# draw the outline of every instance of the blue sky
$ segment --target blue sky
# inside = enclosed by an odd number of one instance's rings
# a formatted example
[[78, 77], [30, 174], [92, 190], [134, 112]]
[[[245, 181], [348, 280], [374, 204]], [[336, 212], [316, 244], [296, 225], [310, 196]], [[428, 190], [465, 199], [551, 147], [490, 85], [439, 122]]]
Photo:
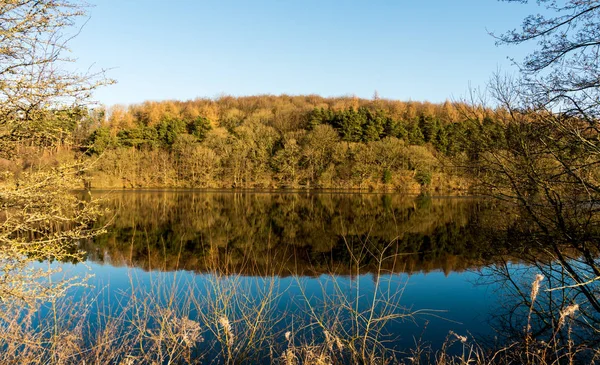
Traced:
[[524, 16], [540, 9], [536, 6], [485, 0], [337, 1], [329, 0], [266, 1], [232, 0], [210, 1], [198, 0], [91, 0], [90, 17], [82, 32], [70, 44], [79, 69], [109, 68], [109, 76], [117, 80], [118, 84], [96, 91], [95, 98], [105, 105], [138, 103], [147, 100], [182, 100], [222, 95], [282, 94], [319, 94], [325, 96], [355, 95], [370, 98], [376, 89], [383, 98], [438, 102], [463, 96], [470, 86], [483, 86], [493, 72], [500, 68], [505, 72], [515, 71], [506, 56], [521, 58], [533, 45], [514, 47], [496, 47], [488, 31], [502, 32], [519, 26]]

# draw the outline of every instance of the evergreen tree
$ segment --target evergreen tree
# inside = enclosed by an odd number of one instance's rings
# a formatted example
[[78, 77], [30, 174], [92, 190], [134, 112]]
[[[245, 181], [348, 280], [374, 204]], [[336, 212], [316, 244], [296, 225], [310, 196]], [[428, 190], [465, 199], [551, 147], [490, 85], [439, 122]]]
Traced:
[[365, 120], [363, 127], [363, 135], [362, 140], [363, 142], [376, 141], [381, 139], [384, 134], [385, 124], [386, 121], [384, 116], [380, 112], [374, 113], [370, 111], [365, 108], [361, 108], [364, 110]]
[[422, 132], [424, 141], [427, 142], [432, 142], [435, 138], [439, 129], [439, 125], [437, 120], [429, 116], [425, 116], [421, 115], [419, 118], [419, 128]]
[[424, 136], [422, 132], [417, 123], [412, 123], [409, 128], [408, 133], [408, 140], [410, 144], [417, 145], [422, 145], [424, 142]]
[[442, 129], [439, 129], [436, 135], [434, 140], [432, 142], [433, 146], [439, 151], [445, 154], [449, 153], [448, 152], [448, 134], [445, 128], [440, 128]]
[[206, 135], [212, 128], [210, 121], [208, 119], [201, 116], [199, 116], [192, 121], [187, 123], [187, 133], [192, 135], [196, 137], [198, 141], [202, 141], [205, 139]]

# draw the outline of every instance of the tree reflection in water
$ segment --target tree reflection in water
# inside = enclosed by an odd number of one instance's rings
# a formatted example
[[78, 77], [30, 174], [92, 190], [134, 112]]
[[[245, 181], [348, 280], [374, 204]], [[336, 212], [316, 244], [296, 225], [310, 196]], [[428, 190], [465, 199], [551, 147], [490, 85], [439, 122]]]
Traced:
[[[496, 225], [510, 218], [502, 208], [490, 202], [472, 198], [432, 198], [427, 196], [411, 197], [397, 195], [320, 193], [314, 194], [208, 193], [190, 192], [126, 192], [112, 196], [109, 205], [117, 214], [112, 231], [86, 246], [89, 260], [160, 270], [184, 269], [199, 272], [207, 270], [207, 265], [219, 262], [227, 265], [231, 271], [253, 270], [252, 274], [272, 274], [274, 269], [280, 275], [333, 273], [346, 275], [353, 250], [360, 250], [365, 246], [381, 249], [387, 247], [390, 257], [385, 263], [386, 269], [396, 272], [463, 271], [493, 262], [495, 257], [509, 255], [507, 247], [488, 245], [488, 236], [497, 234]], [[370, 266], [369, 257], [365, 256], [363, 265]]]
[[[366, 273], [381, 274], [442, 271], [446, 274], [468, 270], [481, 270], [485, 281], [502, 285], [497, 295], [499, 307], [491, 321], [497, 333], [495, 340], [488, 343], [478, 340], [477, 350], [497, 355], [497, 359], [519, 363], [559, 363], [573, 359], [591, 361], [600, 338], [597, 271], [597, 248], [592, 238], [577, 246], [535, 231], [516, 209], [487, 200], [474, 198], [439, 198], [376, 194], [207, 192], [114, 192], [107, 204], [115, 211], [114, 226], [108, 234], [85, 244], [88, 260], [151, 270], [186, 270], [202, 273], [218, 272], [225, 277], [236, 274], [270, 277], [337, 275], [356, 277]], [[536, 275], [544, 275], [536, 299], [532, 302], [531, 287]]]

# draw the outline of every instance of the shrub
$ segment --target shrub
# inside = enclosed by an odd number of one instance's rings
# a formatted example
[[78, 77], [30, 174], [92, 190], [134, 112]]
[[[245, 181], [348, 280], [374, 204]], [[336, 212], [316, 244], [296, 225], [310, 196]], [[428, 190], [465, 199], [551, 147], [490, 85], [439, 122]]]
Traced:
[[432, 176], [432, 172], [428, 171], [419, 170], [415, 175], [415, 179], [422, 187], [427, 186], [431, 184]]

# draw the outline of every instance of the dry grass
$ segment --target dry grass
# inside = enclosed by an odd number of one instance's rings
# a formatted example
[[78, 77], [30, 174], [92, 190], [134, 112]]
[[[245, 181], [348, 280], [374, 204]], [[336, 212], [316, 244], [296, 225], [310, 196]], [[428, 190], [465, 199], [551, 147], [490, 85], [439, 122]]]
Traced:
[[[409, 320], [419, 313], [400, 308], [401, 294], [388, 292], [385, 280], [381, 279], [369, 299], [358, 304], [355, 299], [361, 289], [359, 280], [351, 280], [353, 293], [348, 291], [348, 284], [333, 276], [326, 279], [321, 297], [316, 301], [303, 287], [301, 278], [297, 282], [302, 294], [297, 300], [303, 303], [303, 313], [288, 312], [288, 318], [282, 318], [277, 309], [281, 293], [291, 288], [281, 286], [276, 278], [246, 277], [216, 270], [200, 281], [190, 279], [182, 273], [152, 275], [151, 285], [140, 281], [133, 270], [130, 275], [132, 290], [110, 297], [111, 287], [99, 289], [95, 297], [85, 297], [72, 301], [64, 297], [37, 307], [3, 304], [0, 320], [0, 364], [189, 364], [193, 363], [236, 364], [270, 363], [293, 364], [527, 364], [553, 365], [578, 363], [584, 354], [591, 364], [598, 361], [600, 353], [588, 348], [580, 348], [572, 343], [566, 348], [556, 335], [560, 330], [568, 334], [574, 331], [572, 318], [577, 315], [577, 305], [568, 306], [561, 312], [553, 338], [546, 340], [533, 338], [530, 325], [525, 326], [524, 340], [505, 344], [497, 349], [484, 347], [468, 336], [450, 332], [440, 351], [435, 351], [418, 341], [408, 354], [401, 354], [386, 346], [391, 337], [385, 330], [385, 325], [395, 321]], [[538, 277], [532, 285], [532, 300], [540, 290], [541, 282]]]
[[[584, 358], [592, 363], [599, 361], [600, 352], [572, 342], [570, 334], [575, 331], [573, 317], [578, 315], [578, 306], [574, 303], [562, 309], [550, 338], [536, 338], [531, 329], [531, 314], [535, 312], [544, 281], [540, 274], [533, 281], [528, 302], [529, 316], [521, 338], [495, 347], [484, 346], [464, 334], [449, 333], [440, 350], [436, 351], [420, 341], [402, 353], [390, 346], [398, 334], [388, 331], [392, 324], [404, 321], [413, 321], [417, 316], [438, 314], [430, 310], [412, 310], [402, 306], [402, 287], [384, 263], [397, 258], [391, 249], [393, 241], [384, 247], [370, 246], [368, 236], [364, 241], [345, 244], [350, 260], [351, 277], [345, 278], [333, 274], [320, 276], [317, 294], [308, 290], [305, 279], [298, 277], [284, 285], [277, 277], [283, 267], [281, 263], [272, 263], [267, 276], [249, 276], [227, 271], [230, 263], [220, 262], [210, 255], [205, 266], [211, 268], [204, 276], [191, 276], [183, 272], [152, 272], [148, 283], [137, 277], [135, 269], [130, 271], [129, 289], [115, 296], [109, 287], [88, 291], [78, 285], [80, 281], [57, 277], [56, 265], [41, 270], [35, 279], [46, 284], [35, 288], [41, 293], [53, 293], [30, 301], [2, 299], [0, 315], [0, 364], [247, 364], [264, 363], [301, 364], [532, 364], [546, 365], [573, 364]], [[282, 295], [293, 288], [299, 293], [289, 307], [282, 309]], [[367, 273], [373, 275], [372, 287], [365, 288], [362, 278]], [[26, 261], [23, 268], [29, 270], [31, 261]], [[240, 272], [252, 272], [250, 266]]]

